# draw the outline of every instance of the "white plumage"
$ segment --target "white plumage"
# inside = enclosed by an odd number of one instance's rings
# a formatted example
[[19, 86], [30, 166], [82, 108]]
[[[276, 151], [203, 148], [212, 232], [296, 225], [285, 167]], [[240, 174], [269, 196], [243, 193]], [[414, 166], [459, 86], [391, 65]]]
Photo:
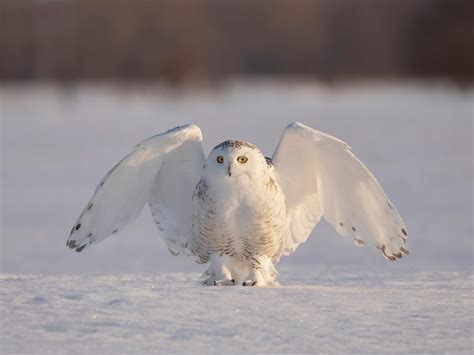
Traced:
[[282, 255], [288, 255], [304, 242], [322, 217], [342, 235], [352, 238], [357, 245], [371, 244], [379, 249], [386, 258], [393, 261], [409, 254], [406, 248], [407, 231], [402, 219], [373, 175], [353, 154], [347, 144], [335, 138], [296, 122], [287, 127], [272, 158], [267, 158], [252, 144], [240, 141], [227, 141], [215, 146], [206, 161], [202, 147], [202, 133], [196, 125], [185, 125], [145, 140], [111, 170], [100, 183], [91, 199], [71, 231], [67, 246], [79, 252], [88, 246], [119, 232], [131, 220], [137, 217], [145, 204], [149, 204], [152, 216], [171, 253], [193, 255], [199, 263], [210, 264], [205, 274], [205, 285], [231, 285], [238, 284], [263, 286], [277, 284], [275, 265]]

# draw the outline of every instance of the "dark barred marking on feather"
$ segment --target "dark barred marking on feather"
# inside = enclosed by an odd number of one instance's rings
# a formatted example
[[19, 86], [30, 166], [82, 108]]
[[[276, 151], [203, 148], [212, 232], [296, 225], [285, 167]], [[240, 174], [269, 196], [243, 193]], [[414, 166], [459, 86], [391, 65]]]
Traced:
[[391, 256], [386, 253], [386, 247], [387, 246], [383, 245], [380, 247], [377, 248], [380, 249], [385, 257], [389, 260], [391, 261], [395, 261], [402, 258], [402, 254], [400, 253], [391, 255]]
[[221, 148], [225, 149], [230, 148], [236, 148], [236, 149], [244, 147], [252, 149], [256, 149], [256, 146], [250, 143], [242, 141], [232, 140], [228, 140], [221, 143], [214, 147], [214, 149]]
[[272, 178], [269, 178], [269, 179], [266, 185], [267, 185], [267, 187], [275, 191], [277, 190], [277, 186], [275, 182]]
[[77, 245], [75, 240], [69, 240], [66, 242], [66, 246], [70, 247], [71, 248], [75, 248], [79, 245]]
[[401, 252], [400, 252], [396, 254], [392, 254], [397, 258], [400, 259], [403, 257]]
[[88, 238], [89, 238], [88, 245], [90, 245], [94, 243], [95, 243], [96, 239], [94, 238], [92, 233], [89, 233]]
[[177, 252], [173, 251], [167, 244], [167, 247], [170, 253], [174, 256], [178, 256], [179, 254], [179, 252]]
[[260, 261], [255, 257], [252, 256], [251, 259], [256, 263], [259, 265], [261, 265]]
[[385, 246], [384, 244], [382, 251], [384, 255], [387, 259], [391, 261], [395, 261], [396, 259], [396, 257], [394, 256], [390, 256], [386, 254], [385, 250]]
[[[266, 200], [261, 201], [262, 206], [255, 211], [250, 222], [246, 227], [246, 231], [242, 231], [243, 235], [232, 230], [232, 226], [223, 217], [223, 212], [216, 201], [211, 197], [209, 189], [204, 178], [196, 185], [193, 196], [197, 209], [193, 214], [193, 236], [189, 244], [190, 252], [196, 256], [197, 263], [208, 263], [213, 255], [234, 257], [247, 260], [249, 267], [256, 269], [261, 268], [260, 256], [264, 256], [276, 261], [281, 256], [283, 247], [284, 225], [276, 222], [284, 219], [286, 211], [282, 208], [268, 208], [272, 203]], [[270, 190], [272, 185], [279, 194], [275, 194], [275, 198], [283, 196], [275, 180], [271, 181], [269, 176], [265, 183]]]
[[401, 252], [408, 256], [410, 254], [409, 251], [410, 250], [405, 249], [407, 248], [401, 247], [400, 250]]
[[75, 249], [76, 252], [81, 252], [86, 246], [86, 244], [83, 244], [83, 245]]

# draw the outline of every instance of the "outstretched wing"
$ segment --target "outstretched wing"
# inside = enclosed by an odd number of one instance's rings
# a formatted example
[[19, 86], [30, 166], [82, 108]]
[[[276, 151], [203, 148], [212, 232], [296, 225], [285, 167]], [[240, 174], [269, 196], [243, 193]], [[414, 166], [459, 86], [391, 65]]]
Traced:
[[204, 162], [204, 156], [201, 143], [202, 137], [200, 129], [194, 125], [184, 125], [150, 138], [137, 145], [134, 150], [109, 171], [99, 184], [94, 194], [72, 229], [71, 233], [66, 245], [70, 248], [79, 252], [88, 246], [119, 232], [126, 224], [138, 216], [147, 202], [152, 206], [160, 204], [164, 218], [168, 220], [166, 228], [159, 227], [167, 243], [182, 245], [187, 244], [183, 239], [189, 238], [192, 227], [191, 210], [192, 192], [198, 181]]
[[314, 227], [322, 217], [334, 227], [339, 234], [352, 238], [357, 245], [370, 244], [380, 249], [386, 258], [393, 261], [409, 253], [405, 245], [407, 237], [406, 227], [399, 214], [385, 194], [376, 179], [363, 163], [358, 160], [347, 144], [336, 138], [296, 122], [289, 125], [285, 130], [273, 157], [273, 161], [278, 182], [285, 193], [287, 204], [287, 213], [290, 219], [290, 232], [285, 241], [284, 249], [285, 253], [290, 253], [306, 240]]

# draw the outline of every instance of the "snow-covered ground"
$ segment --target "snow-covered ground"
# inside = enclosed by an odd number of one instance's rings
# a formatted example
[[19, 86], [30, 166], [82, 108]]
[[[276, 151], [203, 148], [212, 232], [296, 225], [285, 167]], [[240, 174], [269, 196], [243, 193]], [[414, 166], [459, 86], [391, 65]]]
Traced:
[[218, 288], [195, 285], [198, 274], [137, 274], [88, 276], [26, 275], [5, 275], [0, 277], [2, 306], [1, 313], [3, 326], [1, 336], [1, 354], [29, 353], [34, 354], [51, 353], [106, 354], [129, 353], [143, 354], [190, 353], [340, 353], [406, 353], [469, 353], [472, 348], [472, 276], [465, 273], [444, 273], [401, 276], [337, 272], [337, 276], [311, 272], [299, 276], [291, 273], [281, 275], [286, 286], [278, 288], [222, 287]]
[[[160, 86], [120, 86], [83, 84], [76, 86], [1, 84], [0, 107], [2, 138], [0, 269], [0, 352], [4, 354], [23, 353], [214, 352], [306, 352], [367, 353], [392, 352], [469, 353], [473, 346], [474, 329], [473, 280], [473, 90], [462, 91], [447, 84], [379, 84], [359, 86], [327, 87], [314, 84], [236, 81], [215, 89], [170, 89]], [[259, 145], [266, 155], [271, 155], [285, 126], [295, 119], [345, 140], [374, 173], [406, 221], [410, 234], [410, 256], [397, 263], [386, 262], [377, 250], [356, 247], [323, 223], [303, 246], [280, 263], [282, 287], [265, 289], [235, 287], [225, 288], [204, 288], [196, 284], [202, 268], [191, 260], [172, 257], [159, 237], [147, 210], [121, 234], [77, 255], [64, 247], [68, 232], [104, 173], [142, 139], [183, 123], [194, 122], [202, 128], [207, 151], [223, 140], [237, 137]]]

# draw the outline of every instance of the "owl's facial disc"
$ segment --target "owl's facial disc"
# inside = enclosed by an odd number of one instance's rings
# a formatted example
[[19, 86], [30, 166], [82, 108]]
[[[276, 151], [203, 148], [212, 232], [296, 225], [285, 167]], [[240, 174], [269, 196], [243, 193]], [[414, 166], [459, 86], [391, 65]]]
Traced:
[[209, 156], [206, 166], [206, 173], [210, 179], [217, 179], [221, 181], [230, 181], [236, 179], [254, 179], [261, 175], [262, 171], [267, 168], [267, 164], [263, 155], [259, 149], [249, 143], [237, 141], [227, 141], [216, 146]]

